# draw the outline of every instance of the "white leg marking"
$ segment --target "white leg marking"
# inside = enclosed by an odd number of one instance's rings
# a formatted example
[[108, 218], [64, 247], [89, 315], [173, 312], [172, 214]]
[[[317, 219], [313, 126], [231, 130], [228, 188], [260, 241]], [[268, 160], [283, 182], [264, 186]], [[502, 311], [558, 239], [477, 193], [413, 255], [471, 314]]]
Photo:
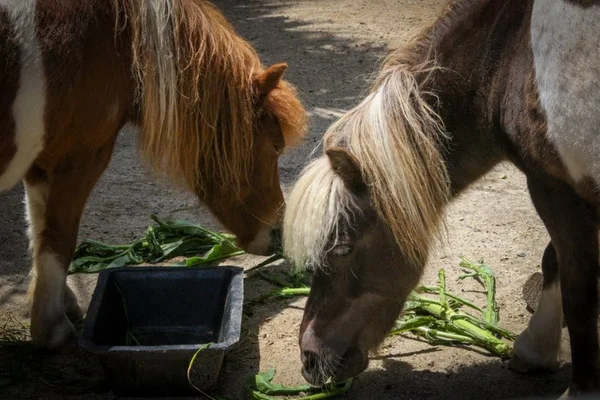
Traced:
[[33, 245], [37, 243], [41, 234], [45, 227], [46, 206], [49, 193], [49, 188], [47, 183], [43, 182], [32, 185], [24, 182], [25, 190], [26, 217], [28, 224], [28, 234], [30, 238], [30, 250], [35, 251]]
[[40, 236], [44, 229], [45, 223], [46, 205], [49, 193], [49, 189], [47, 183], [39, 183], [35, 185], [31, 185], [25, 182], [24, 184], [25, 190], [25, 200], [26, 218], [28, 225], [29, 247], [31, 253], [34, 259], [34, 265], [30, 272], [31, 281], [29, 286], [28, 297], [30, 302], [33, 300], [36, 277], [35, 259], [39, 250]]
[[64, 304], [66, 281], [66, 270], [57, 255], [43, 251], [36, 258], [35, 265], [37, 276], [32, 309], [31, 322], [31, 332], [34, 343], [53, 349], [61, 346], [75, 333], [74, 328], [66, 316]]
[[548, 137], [555, 146], [571, 177], [577, 181], [588, 175], [600, 184], [600, 114], [598, 110], [600, 106], [600, 41], [598, 37], [598, 21], [600, 21], [600, 6], [593, 6], [585, 8], [557, 0], [535, 0], [533, 9], [531, 27], [531, 36], [536, 76], [541, 103], [546, 112], [548, 121]]
[[0, 0], [0, 8], [6, 10], [14, 27], [15, 34], [21, 53], [19, 87], [12, 109], [15, 126], [15, 139], [16, 153], [5, 171], [0, 177], [0, 192], [11, 188], [23, 177], [43, 148], [45, 131], [44, 122], [44, 116], [46, 100], [46, 83], [40, 46], [36, 36], [35, 9], [36, 0], [24, 0], [14, 1]]
[[37, 344], [53, 348], [61, 346], [74, 332], [74, 328], [65, 315], [65, 301], [69, 299], [69, 312], [76, 313], [77, 304], [73, 305], [70, 291], [66, 286], [66, 270], [56, 255], [51, 253], [46, 249], [40, 248], [41, 234], [45, 227], [46, 205], [50, 189], [46, 183], [40, 183], [33, 185], [25, 183], [26, 195], [26, 215], [29, 226], [28, 231], [30, 238], [30, 248], [33, 255], [34, 265], [31, 272], [31, 279], [28, 294], [31, 305], [31, 332], [33, 340]]
[[558, 366], [558, 360], [562, 330], [562, 322], [563, 316], [561, 291], [559, 281], [552, 284], [542, 292], [537, 310], [531, 318], [528, 326], [519, 336], [514, 345], [514, 350], [517, 357], [528, 367], [533, 369], [538, 368], [553, 369]]

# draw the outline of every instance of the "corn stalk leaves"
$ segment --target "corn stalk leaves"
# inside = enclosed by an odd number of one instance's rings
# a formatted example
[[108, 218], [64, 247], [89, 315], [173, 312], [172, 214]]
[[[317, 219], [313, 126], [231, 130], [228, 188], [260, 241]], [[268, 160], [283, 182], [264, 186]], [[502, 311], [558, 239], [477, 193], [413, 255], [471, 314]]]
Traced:
[[462, 275], [459, 279], [460, 280], [470, 277], [475, 278], [483, 287], [487, 293], [487, 306], [484, 313], [485, 321], [493, 325], [497, 325], [499, 318], [499, 308], [495, 300], [495, 277], [489, 265], [482, 261], [478, 263], [474, 263], [461, 256], [460, 267], [473, 272]]
[[[436, 286], [420, 286], [410, 294], [404, 308], [404, 314], [397, 322], [389, 335], [395, 335], [410, 332], [425, 339], [432, 344], [464, 344], [476, 346], [502, 358], [510, 358], [512, 351], [512, 346], [501, 339], [516, 340], [516, 334], [498, 326], [499, 312], [495, 299], [495, 278], [491, 269], [488, 265], [483, 263], [475, 264], [461, 256], [460, 267], [473, 271], [467, 275], [474, 278], [480, 282], [486, 291], [487, 306], [484, 310], [478, 307], [471, 302], [447, 291], [446, 286], [445, 272], [442, 268], [438, 274], [440, 285]], [[460, 308], [464, 306], [468, 307], [478, 312], [480, 317], [464, 312]], [[438, 294], [438, 299], [423, 296], [423, 294]], [[459, 280], [465, 279], [464, 274]]]
[[271, 395], [294, 395], [302, 392], [306, 392], [311, 389], [311, 385], [303, 385], [295, 387], [287, 387], [279, 383], [272, 383], [275, 375], [275, 369], [270, 369], [255, 375], [249, 377], [247, 381], [248, 386], [264, 394]]
[[237, 255], [245, 253], [235, 245], [233, 235], [217, 233], [186, 221], [162, 221], [155, 215], [150, 216], [157, 225], [148, 227], [145, 237], [139, 239], [128, 245], [110, 245], [93, 240], [87, 239], [82, 242], [76, 250], [69, 269], [69, 274], [80, 273], [95, 273], [108, 268], [116, 268], [144, 263], [159, 263], [177, 257], [191, 257], [186, 260], [184, 266], [194, 266], [206, 264]]
[[352, 382], [352, 378], [340, 384], [331, 384], [327, 385], [322, 389], [315, 388], [309, 385], [291, 386], [285, 386], [279, 383], [272, 383], [275, 373], [275, 369], [271, 369], [248, 377], [246, 381], [245, 388], [248, 394], [252, 400], [277, 400], [276, 396], [301, 396], [292, 398], [289, 400], [316, 400], [329, 398], [345, 394], [350, 389]]

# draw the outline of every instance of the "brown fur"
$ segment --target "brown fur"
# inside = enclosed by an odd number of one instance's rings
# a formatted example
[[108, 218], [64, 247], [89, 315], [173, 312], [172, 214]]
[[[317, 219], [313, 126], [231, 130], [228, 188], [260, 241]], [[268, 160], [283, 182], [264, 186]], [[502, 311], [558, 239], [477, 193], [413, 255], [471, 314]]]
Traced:
[[12, 158], [16, 152], [16, 148], [14, 142], [14, 134], [15, 124], [12, 114], [12, 104], [15, 100], [19, 84], [19, 65], [20, 51], [16, 43], [13, 38], [12, 25], [6, 12], [0, 10], [0, 38], [7, 38], [6, 42], [0, 47], [0, 87], [3, 88], [0, 98], [0, 176], [5, 171]]
[[[434, 130], [426, 130], [438, 144], [450, 182], [453, 199], [501, 161], [511, 161], [526, 174], [532, 200], [551, 237], [551, 251], [544, 264], [544, 285], [549, 286], [559, 279], [565, 316], [570, 335], [573, 368], [568, 394], [593, 393], [600, 388], [597, 324], [598, 230], [597, 191], [589, 181], [575, 185], [552, 144], [548, 141], [546, 115], [541, 106], [534, 76], [530, 23], [534, 0], [457, 0], [450, 3], [440, 18], [413, 41], [387, 58], [383, 70], [393, 74], [411, 74], [419, 87], [409, 93], [421, 93], [443, 123], [447, 135], [440, 135]], [[406, 297], [417, 283], [425, 265], [426, 252], [417, 266], [406, 245], [396, 244], [391, 220], [378, 209], [372, 190], [367, 197], [355, 188], [376, 185], [362, 163], [373, 160], [357, 158], [351, 139], [364, 133], [358, 129], [347, 129], [345, 141], [325, 142], [326, 155], [311, 165], [325, 165], [324, 158], [329, 160], [331, 166], [313, 177], [303, 174], [292, 191], [284, 226], [306, 223], [300, 233], [317, 232], [334, 218], [343, 226], [331, 232], [326, 240], [332, 244], [312, 259], [322, 259], [322, 264], [317, 266], [300, 330], [300, 343], [305, 379], [318, 385], [331, 377], [339, 380], [354, 376], [368, 366], [367, 354], [381, 343], [398, 314]], [[336, 203], [329, 206], [337, 215], [327, 215], [316, 223], [297, 210], [308, 210], [309, 199], [293, 198], [296, 188], [314, 192], [319, 185], [335, 194]], [[409, 132], [400, 132], [402, 143], [392, 142], [399, 154], [404, 154], [404, 147], [413, 145], [415, 153], [428, 144]], [[406, 118], [410, 113], [398, 112], [386, 118]], [[303, 238], [292, 235], [285, 240], [290, 243], [300, 242]], [[435, 63], [436, 68], [421, 73], [423, 65]], [[375, 82], [375, 88], [388, 78], [385, 74]], [[407, 193], [408, 203], [412, 204], [416, 193]], [[324, 184], [319, 178], [337, 173]], [[353, 206], [337, 210], [342, 201]], [[588, 113], [594, 113], [597, 105], [589, 105]], [[370, 114], [365, 113], [361, 122], [367, 123]], [[389, 171], [403, 165], [390, 163]], [[429, 238], [416, 238], [421, 243], [429, 243]], [[400, 198], [397, 208], [405, 207], [404, 200]], [[430, 205], [423, 205], [424, 212], [430, 212]], [[427, 176], [427, 167], [421, 166], [421, 172]], [[421, 109], [418, 100], [411, 105]], [[348, 171], [355, 164], [357, 172]], [[357, 122], [349, 128], [363, 126]], [[346, 188], [338, 188], [341, 180]], [[444, 203], [437, 212], [443, 213]]]
[[[66, 317], [78, 317], [80, 313], [76, 298], [65, 284], [64, 277], [75, 247], [80, 218], [90, 193], [109, 162], [118, 133], [126, 122], [131, 121], [140, 127], [140, 149], [156, 171], [197, 194], [225, 226], [236, 234], [239, 246], [260, 254], [271, 252], [274, 242], [272, 231], [277, 229], [284, 200], [279, 183], [277, 160], [281, 152], [302, 137], [306, 128], [306, 115], [293, 86], [282, 80], [283, 65], [265, 70], [249, 43], [239, 36], [216, 8], [204, 0], [117, 0], [110, 2], [67, 0], [38, 0], [35, 18], [47, 89], [44, 116], [44, 147], [24, 178], [30, 222], [30, 239], [34, 265], [30, 292], [33, 296], [31, 332], [35, 343], [49, 347], [62, 346], [75, 331]], [[14, 155], [14, 124], [11, 107], [18, 89], [19, 55], [6, 14], [0, 13], [0, 174]], [[175, 4], [169, 12], [144, 20], [149, 26], [136, 19], [146, 7]], [[164, 18], [170, 21], [156, 38], [162, 45], [153, 47], [151, 24]], [[160, 60], [169, 60], [169, 54], [173, 54], [175, 62], [162, 69], [155, 68]], [[164, 96], [162, 89], [175, 89]]]

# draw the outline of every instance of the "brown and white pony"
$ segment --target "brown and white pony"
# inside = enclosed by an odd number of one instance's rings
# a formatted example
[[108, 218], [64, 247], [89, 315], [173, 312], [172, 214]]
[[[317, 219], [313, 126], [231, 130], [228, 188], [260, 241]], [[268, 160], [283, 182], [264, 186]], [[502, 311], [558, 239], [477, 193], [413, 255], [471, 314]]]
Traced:
[[266, 254], [272, 251], [273, 241], [283, 210], [283, 198], [279, 183], [277, 162], [280, 152], [303, 137], [306, 122], [305, 111], [292, 86], [281, 79], [287, 65], [279, 63], [265, 70], [256, 52], [233, 28], [213, 5], [203, 0], [0, 0], [0, 191], [9, 189], [23, 178], [26, 191], [27, 214], [34, 266], [32, 287], [31, 333], [35, 343], [52, 348], [63, 345], [75, 332], [69, 318], [81, 316], [76, 297], [66, 285], [66, 272], [76, 244], [79, 221], [88, 196], [109, 162], [118, 132], [129, 121], [140, 127], [139, 150], [155, 172], [197, 195], [238, 239], [240, 246], [252, 253]]
[[289, 197], [284, 220], [284, 249], [293, 262], [314, 269], [313, 283], [301, 326], [299, 339], [305, 379], [317, 385], [332, 377], [338, 381], [361, 373], [368, 365], [368, 352], [380, 344], [400, 312], [407, 296], [420, 280], [431, 247], [441, 235], [445, 205], [502, 160], [511, 161], [526, 174], [531, 198], [552, 239], [543, 256], [544, 289], [539, 305], [528, 326], [515, 342], [512, 366], [521, 369], [554, 368], [557, 364], [563, 314], [570, 334], [572, 353], [572, 378], [566, 397], [599, 390], [597, 318], [598, 237], [598, 185], [600, 181], [600, 0], [454, 0], [438, 20], [407, 45], [388, 56], [369, 95], [328, 129], [323, 140], [325, 155], [315, 160], [302, 174]]

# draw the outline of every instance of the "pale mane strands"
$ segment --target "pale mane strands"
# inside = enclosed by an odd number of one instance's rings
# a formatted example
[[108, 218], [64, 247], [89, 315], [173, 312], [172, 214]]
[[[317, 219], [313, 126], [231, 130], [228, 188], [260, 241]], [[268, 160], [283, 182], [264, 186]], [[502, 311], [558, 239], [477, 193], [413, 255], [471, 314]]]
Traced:
[[345, 187], [343, 182], [332, 169], [326, 156], [322, 156], [312, 162], [305, 168], [290, 194], [284, 220], [283, 233], [283, 246], [287, 256], [296, 266], [311, 268], [322, 265], [328, 248], [334, 246], [340, 226], [345, 223], [351, 224], [354, 213], [361, 212], [356, 200]]
[[132, 32], [133, 74], [137, 78], [142, 111], [139, 150], [156, 172], [191, 190], [201, 190], [203, 178], [209, 175], [224, 184], [238, 189], [250, 168], [252, 137], [254, 119], [253, 76], [263, 70], [258, 56], [249, 44], [235, 34], [234, 30], [217, 9], [209, 3], [201, 0], [115, 0], [116, 7], [122, 4]]
[[449, 198], [449, 179], [441, 149], [443, 139], [445, 135], [441, 121], [425, 98], [426, 94], [421, 91], [421, 86], [436, 68], [430, 64], [412, 65], [404, 64], [407, 53], [397, 53], [387, 59], [377, 80], [374, 91], [360, 104], [331, 126], [324, 136], [325, 147], [346, 147], [358, 160], [364, 178], [370, 190], [372, 201], [380, 217], [389, 224], [397, 242], [407, 257], [416, 265], [424, 262], [432, 241], [439, 237], [442, 211]]

